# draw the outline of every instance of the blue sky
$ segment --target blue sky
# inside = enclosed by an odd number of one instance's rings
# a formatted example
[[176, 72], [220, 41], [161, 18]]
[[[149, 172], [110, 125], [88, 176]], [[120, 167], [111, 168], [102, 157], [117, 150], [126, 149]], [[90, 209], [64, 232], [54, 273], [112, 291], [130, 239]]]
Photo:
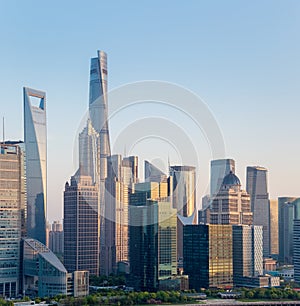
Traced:
[[[48, 216], [50, 220], [62, 218], [62, 193], [65, 181], [74, 173], [73, 156], [74, 141], [80, 122], [88, 106], [88, 83], [90, 58], [96, 55], [96, 49], [102, 49], [108, 53], [109, 81], [110, 89], [132, 82], [144, 80], [160, 80], [176, 83], [194, 92], [204, 100], [214, 115], [222, 131], [226, 146], [226, 156], [234, 158], [237, 163], [237, 172], [245, 187], [245, 166], [250, 165], [261, 165], [269, 168], [269, 189], [272, 198], [282, 195], [300, 196], [300, 185], [298, 179], [300, 171], [299, 115], [300, 111], [300, 35], [300, 2], [296, 0], [236, 1], [110, 1], [0, 1], [0, 37], [1, 41], [0, 56], [1, 107], [0, 116], [5, 116], [6, 126], [6, 138], [23, 139], [22, 87], [27, 86], [46, 91], [48, 106]], [[209, 174], [209, 157], [205, 152], [200, 171], [201, 194], [205, 192]], [[118, 133], [118, 127], [110, 125], [112, 135]]]

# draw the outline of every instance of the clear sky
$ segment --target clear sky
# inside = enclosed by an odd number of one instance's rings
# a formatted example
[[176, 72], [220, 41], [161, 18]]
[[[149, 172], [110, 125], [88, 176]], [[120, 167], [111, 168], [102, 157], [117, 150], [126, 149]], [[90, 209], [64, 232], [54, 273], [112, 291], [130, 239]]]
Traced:
[[[237, 173], [245, 188], [245, 168], [248, 164], [265, 166], [269, 171], [269, 189], [272, 198], [285, 195], [300, 196], [300, 143], [299, 138], [300, 92], [300, 0], [262, 0], [243, 1], [239, 0], [151, 1], [41, 1], [1, 0], [0, 5], [0, 37], [1, 41], [0, 56], [0, 117], [5, 116], [7, 139], [23, 139], [23, 120], [22, 87], [27, 86], [46, 91], [48, 106], [48, 217], [51, 221], [62, 218], [62, 194], [65, 182], [74, 172], [73, 156], [74, 144], [79, 125], [87, 108], [88, 100], [89, 63], [98, 48], [108, 53], [109, 89], [131, 82], [145, 80], [161, 80], [178, 84], [193, 91], [205, 101], [218, 122], [226, 143], [226, 157], [235, 158], [237, 165]], [[209, 156], [205, 154], [199, 171], [202, 194], [206, 192], [209, 174]], [[120, 127], [111, 123], [110, 127], [112, 136], [116, 135]], [[157, 153], [153, 158], [166, 159], [166, 154]]]

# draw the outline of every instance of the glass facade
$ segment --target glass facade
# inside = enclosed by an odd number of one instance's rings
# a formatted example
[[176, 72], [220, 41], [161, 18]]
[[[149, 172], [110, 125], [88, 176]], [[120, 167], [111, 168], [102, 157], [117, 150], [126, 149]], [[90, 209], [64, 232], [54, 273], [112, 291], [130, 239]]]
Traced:
[[129, 208], [130, 224], [129, 230], [130, 240], [129, 256], [130, 262], [130, 272], [131, 284], [136, 290], [149, 291], [156, 291], [158, 288], [158, 212], [158, 205], [157, 201], [147, 200], [144, 193], [139, 193], [130, 195], [130, 210]]
[[[46, 98], [44, 92], [28, 88], [24, 88], [24, 135], [26, 155], [26, 166], [27, 188], [27, 228], [28, 236], [38, 240], [45, 244], [46, 242], [46, 216], [47, 194], [47, 137], [46, 114]], [[31, 97], [39, 99], [39, 104], [38, 106], [31, 104]]]
[[231, 288], [233, 284], [233, 262], [232, 239], [232, 225], [208, 225], [200, 224], [198, 225], [188, 225], [184, 226], [184, 273], [190, 276], [189, 277], [190, 289], [196, 289], [213, 287], [218, 288]]
[[278, 209], [279, 243], [279, 261], [284, 264], [293, 264], [293, 225], [294, 219], [300, 219], [300, 199], [292, 197], [278, 197]]
[[212, 160], [211, 162], [210, 177], [210, 196], [212, 197], [218, 193], [221, 187], [224, 177], [231, 172], [235, 174], [235, 161], [232, 159], [220, 159], [218, 160]]
[[267, 183], [267, 169], [262, 167], [247, 167], [247, 176], [246, 191], [250, 194], [251, 204], [251, 210], [253, 213], [253, 224], [256, 225], [263, 226], [263, 248], [264, 256], [267, 257], [270, 255], [270, 216], [269, 197]]
[[9, 297], [14, 297], [18, 295], [22, 285], [20, 281], [22, 268], [20, 265], [20, 246], [22, 231], [24, 224], [26, 195], [25, 188], [24, 163], [24, 156], [20, 147], [16, 145], [1, 144], [0, 149], [0, 220], [1, 224], [0, 233], [0, 296]]
[[169, 170], [170, 171], [170, 175], [173, 179], [173, 207], [176, 208], [178, 213], [184, 217], [189, 217], [193, 215], [195, 211], [196, 207], [196, 172], [195, 167], [189, 166], [171, 166]]
[[158, 272], [158, 276], [159, 280], [170, 278], [172, 276], [177, 275], [177, 213], [176, 209], [172, 208], [172, 204], [170, 202], [166, 202], [158, 201], [158, 243], [159, 247]]
[[24, 289], [26, 294], [42, 297], [52, 297], [60, 294], [67, 295], [67, 271], [63, 265], [55, 255], [44, 245], [38, 241], [33, 239], [25, 239], [24, 242], [23, 258], [24, 272]]

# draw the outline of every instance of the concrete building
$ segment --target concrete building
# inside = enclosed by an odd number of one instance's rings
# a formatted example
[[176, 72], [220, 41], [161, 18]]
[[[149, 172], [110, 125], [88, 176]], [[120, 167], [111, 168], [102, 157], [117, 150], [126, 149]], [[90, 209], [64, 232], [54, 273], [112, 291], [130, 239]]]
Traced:
[[247, 174], [246, 191], [250, 194], [251, 204], [251, 210], [253, 213], [253, 225], [263, 226], [263, 247], [264, 257], [270, 256], [270, 215], [269, 198], [267, 180], [267, 169], [259, 166], [254, 166], [252, 167], [247, 167]]
[[241, 184], [239, 179], [234, 173], [230, 172], [227, 176], [224, 177], [221, 188], [218, 194], [213, 198], [209, 208], [209, 217], [207, 217], [208, 223], [213, 224], [226, 224], [237, 225], [239, 224], [252, 225], [253, 219], [250, 204], [250, 198], [249, 194], [245, 191], [241, 189]]
[[58, 256], [62, 257], [63, 256], [64, 248], [64, 236], [62, 223], [59, 222], [61, 221], [55, 221], [52, 223], [51, 230], [50, 232], [49, 230], [49, 247], [52, 251], [54, 253]]
[[[38, 240], [45, 244], [46, 244], [46, 222], [47, 200], [47, 134], [46, 111], [46, 96], [44, 92], [24, 87], [23, 91], [24, 95], [24, 137], [26, 156], [26, 172], [27, 210], [27, 228], [28, 236]], [[35, 98], [39, 100], [39, 104], [35, 106], [32, 102], [32, 98]]]

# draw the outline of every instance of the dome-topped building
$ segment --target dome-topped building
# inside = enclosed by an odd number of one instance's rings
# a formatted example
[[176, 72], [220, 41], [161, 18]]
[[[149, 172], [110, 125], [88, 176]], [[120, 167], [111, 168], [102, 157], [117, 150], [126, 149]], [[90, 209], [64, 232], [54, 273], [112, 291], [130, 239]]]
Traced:
[[236, 185], [241, 186], [241, 184], [239, 179], [231, 170], [230, 173], [224, 177], [222, 184], [223, 185]]

